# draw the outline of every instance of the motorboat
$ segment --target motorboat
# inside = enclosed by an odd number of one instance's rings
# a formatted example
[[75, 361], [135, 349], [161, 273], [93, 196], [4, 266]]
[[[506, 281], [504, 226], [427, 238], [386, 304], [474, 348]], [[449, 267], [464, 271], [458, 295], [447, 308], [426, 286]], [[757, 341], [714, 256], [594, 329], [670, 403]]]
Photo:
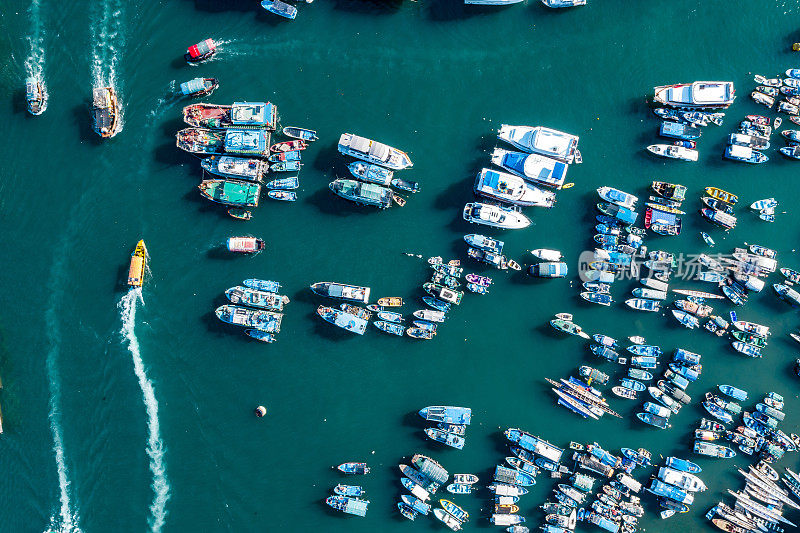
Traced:
[[393, 171], [379, 165], [357, 161], [349, 164], [348, 169], [354, 176], [363, 181], [380, 185], [386, 187], [390, 186], [394, 173]]
[[120, 113], [118, 100], [114, 87], [107, 87], [93, 88], [92, 110], [93, 120], [93, 125], [95, 132], [103, 138], [110, 138], [115, 136], [121, 129]]
[[253, 181], [261, 181], [264, 175], [269, 169], [268, 165], [263, 160], [229, 156], [209, 156], [201, 161], [201, 167], [209, 173], [224, 177], [238, 180]]
[[318, 137], [316, 131], [310, 129], [298, 127], [287, 126], [282, 128], [283, 134], [289, 137], [305, 141], [312, 142], [318, 140]]
[[217, 50], [217, 45], [213, 39], [208, 38], [188, 48], [184, 58], [187, 62], [195, 63], [205, 61], [213, 57]]
[[504, 229], [520, 229], [528, 227], [531, 223], [531, 220], [521, 213], [513, 209], [494, 205], [475, 202], [466, 204], [463, 210], [463, 217], [466, 221]]
[[566, 276], [568, 271], [567, 263], [561, 262], [544, 262], [536, 264], [530, 266], [528, 270], [528, 274], [535, 277], [550, 278], [562, 278]]
[[[525, 152], [534, 153], [571, 163], [575, 159], [579, 137], [542, 126], [533, 127], [527, 126], [515, 126], [503, 124], [498, 133], [498, 138]], [[585, 0], [581, 0], [582, 4], [585, 4]]]
[[564, 8], [580, 6], [586, 5], [587, 0], [542, 0], [542, 3], [546, 6], [552, 8]]
[[404, 152], [388, 145], [349, 133], [343, 133], [340, 137], [337, 147], [340, 153], [371, 163], [373, 163], [394, 170], [400, 170], [411, 167], [413, 165], [408, 155]]
[[269, 12], [291, 20], [295, 19], [297, 15], [297, 8], [280, 0], [262, 0], [261, 5], [262, 8]]
[[738, 133], [732, 133], [729, 137], [728, 143], [732, 145], [736, 145], [758, 150], [768, 149], [770, 146], [770, 141], [762, 137]]
[[648, 151], [653, 154], [662, 157], [682, 160], [685, 161], [697, 161], [699, 155], [697, 150], [688, 148], [681, 146], [661, 144], [654, 144], [647, 147]]
[[701, 137], [702, 131], [700, 127], [688, 124], [684, 122], [679, 122], [663, 121], [660, 126], [659, 131], [659, 136], [670, 138], [684, 140], [695, 140]]
[[478, 173], [474, 186], [475, 193], [490, 199], [514, 205], [527, 206], [552, 207], [555, 203], [556, 197], [554, 192], [541, 189], [532, 184], [527, 182], [522, 178], [516, 175], [484, 168]]
[[735, 98], [734, 82], [698, 81], [697, 82], [654, 87], [654, 102], [671, 107], [685, 109], [718, 109], [730, 107]]
[[198, 97], [210, 95], [219, 85], [219, 81], [215, 78], [203, 78], [199, 77], [180, 84], [180, 90], [182, 95], [192, 97]]
[[235, 207], [254, 207], [258, 205], [261, 188], [261, 184], [238, 181], [234, 181], [214, 179], [214, 180], [203, 180], [198, 187], [202, 196], [214, 202]]
[[568, 168], [568, 164], [562, 161], [541, 155], [506, 150], [499, 148], [495, 148], [491, 155], [492, 163], [512, 173], [539, 184], [558, 189], [563, 188]]
[[357, 180], [341, 179], [337, 179], [329, 183], [329, 189], [337, 195], [357, 204], [375, 207], [382, 209], [391, 208], [394, 196], [394, 192], [391, 189], [371, 183], [365, 183]]
[[33, 77], [28, 77], [25, 82], [26, 103], [28, 112], [35, 116], [41, 115], [46, 110], [48, 101], [48, 95], [43, 83], [39, 80]]
[[147, 270], [147, 265], [148, 253], [144, 241], [140, 240], [137, 244], [131, 256], [127, 281], [128, 285], [132, 287], [142, 287], [144, 275]]
[[255, 253], [263, 250], [265, 246], [265, 242], [261, 239], [254, 237], [231, 237], [227, 239], [226, 244], [227, 249], [231, 252], [240, 253]]
[[629, 209], [634, 209], [638, 199], [636, 196], [630, 194], [612, 187], [603, 186], [597, 189], [598, 195], [604, 200]]

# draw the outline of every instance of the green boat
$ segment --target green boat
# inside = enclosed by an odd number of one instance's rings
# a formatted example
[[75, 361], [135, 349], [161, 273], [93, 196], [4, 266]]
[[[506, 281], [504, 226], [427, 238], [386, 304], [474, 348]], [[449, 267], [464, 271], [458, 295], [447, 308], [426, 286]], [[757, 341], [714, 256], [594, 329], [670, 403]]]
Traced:
[[422, 285], [424, 290], [433, 296], [445, 302], [459, 305], [463, 296], [463, 291], [455, 290], [433, 282], [427, 282]]
[[226, 205], [235, 206], [239, 206], [254, 207], [258, 205], [261, 185], [257, 183], [248, 183], [236, 181], [220, 180], [215, 179], [213, 180], [205, 180], [198, 186], [203, 196], [212, 201]]
[[736, 339], [750, 345], [755, 346], [759, 348], [764, 348], [767, 344], [766, 339], [753, 334], [741, 331], [734, 331], [732, 334]]
[[550, 325], [554, 328], [560, 331], [573, 335], [579, 336], [589, 340], [589, 335], [582, 331], [582, 328], [570, 321], [562, 319], [555, 319], [550, 321]]

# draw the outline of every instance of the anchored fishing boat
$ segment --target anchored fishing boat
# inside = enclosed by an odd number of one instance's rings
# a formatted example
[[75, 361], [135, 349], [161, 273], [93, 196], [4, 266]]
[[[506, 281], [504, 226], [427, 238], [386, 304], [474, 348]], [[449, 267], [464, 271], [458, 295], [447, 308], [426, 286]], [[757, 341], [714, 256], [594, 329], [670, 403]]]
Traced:
[[681, 146], [662, 144], [655, 144], [647, 146], [647, 150], [651, 153], [657, 156], [687, 161], [698, 161], [699, 154], [697, 150]]
[[230, 305], [224, 305], [217, 308], [215, 311], [216, 316], [222, 321], [234, 325], [251, 328], [270, 333], [279, 333], [283, 315], [282, 314], [270, 311], [253, 309], [240, 306]]
[[232, 128], [247, 129], [265, 128], [273, 131], [277, 124], [277, 108], [274, 104], [267, 102], [235, 102], [231, 105], [222, 105], [199, 103], [184, 107], [182, 112], [184, 121], [191, 126], [218, 129]]
[[389, 188], [370, 183], [364, 183], [359, 181], [346, 179], [337, 179], [329, 184], [330, 190], [339, 196], [358, 204], [377, 207], [381, 209], [385, 209], [391, 207], [392, 203], [393, 191]]
[[212, 156], [201, 160], [201, 167], [209, 173], [228, 178], [249, 181], [262, 181], [264, 175], [268, 170], [268, 165], [263, 160], [257, 159], [252, 159], [229, 156]]
[[258, 206], [261, 185], [257, 183], [249, 183], [240, 181], [216, 180], [204, 180], [198, 187], [202, 195], [206, 198], [214, 202], [230, 206], [253, 207]]

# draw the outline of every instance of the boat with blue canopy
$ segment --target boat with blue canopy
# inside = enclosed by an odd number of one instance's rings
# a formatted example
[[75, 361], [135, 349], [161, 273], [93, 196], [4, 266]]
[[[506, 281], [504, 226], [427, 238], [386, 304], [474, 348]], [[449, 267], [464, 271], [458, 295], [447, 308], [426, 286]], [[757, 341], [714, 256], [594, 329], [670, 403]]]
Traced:
[[193, 97], [197, 97], [209, 95], [220, 85], [216, 78], [201, 78], [199, 77], [180, 84], [181, 95]]
[[543, 185], [558, 189], [564, 187], [568, 167], [566, 163], [542, 155], [510, 151], [496, 147], [491, 156], [492, 163], [514, 174]]
[[317, 310], [317, 313], [322, 319], [347, 331], [360, 335], [365, 333], [368, 321], [364, 319], [341, 310], [320, 305]]
[[466, 407], [444, 406], [429, 406], [422, 409], [418, 412], [421, 417], [429, 421], [461, 425], [469, 425], [471, 422], [471, 408]]
[[266, 11], [291, 20], [295, 19], [297, 15], [297, 8], [280, 0], [262, 0], [261, 5]]

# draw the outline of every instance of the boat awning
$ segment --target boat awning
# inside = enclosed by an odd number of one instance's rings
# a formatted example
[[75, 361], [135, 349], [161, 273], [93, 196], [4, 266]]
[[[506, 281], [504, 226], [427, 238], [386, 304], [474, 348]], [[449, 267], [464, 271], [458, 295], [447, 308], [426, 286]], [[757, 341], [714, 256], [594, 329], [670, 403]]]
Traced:
[[225, 134], [225, 139], [224, 143], [226, 152], [253, 155], [263, 155], [267, 153], [269, 140], [268, 133], [262, 130], [252, 130], [228, 129]]
[[216, 47], [214, 41], [211, 39], [207, 39], [188, 48], [188, 53], [191, 58], [196, 58], [201, 56], [209, 52], [214, 51]]
[[737, 145], [729, 145], [729, 151], [730, 155], [737, 158], [746, 159], [750, 159], [753, 155], [753, 150], [748, 147]]
[[203, 78], [196, 78], [180, 84], [180, 87], [183, 95], [189, 95], [205, 89], [205, 82]]
[[363, 137], [353, 135], [350, 139], [349, 147], [354, 150], [365, 154], [370, 153], [370, 146], [373, 141]]
[[677, 216], [674, 214], [661, 211], [651, 207], [651, 223], [661, 224], [672, 225], [676, 224]]
[[268, 108], [272, 104], [260, 103], [234, 102], [231, 109], [231, 123], [238, 126], [251, 126], [258, 125], [260, 126], [267, 125], [268, 120], [268, 116], [267, 112]]

